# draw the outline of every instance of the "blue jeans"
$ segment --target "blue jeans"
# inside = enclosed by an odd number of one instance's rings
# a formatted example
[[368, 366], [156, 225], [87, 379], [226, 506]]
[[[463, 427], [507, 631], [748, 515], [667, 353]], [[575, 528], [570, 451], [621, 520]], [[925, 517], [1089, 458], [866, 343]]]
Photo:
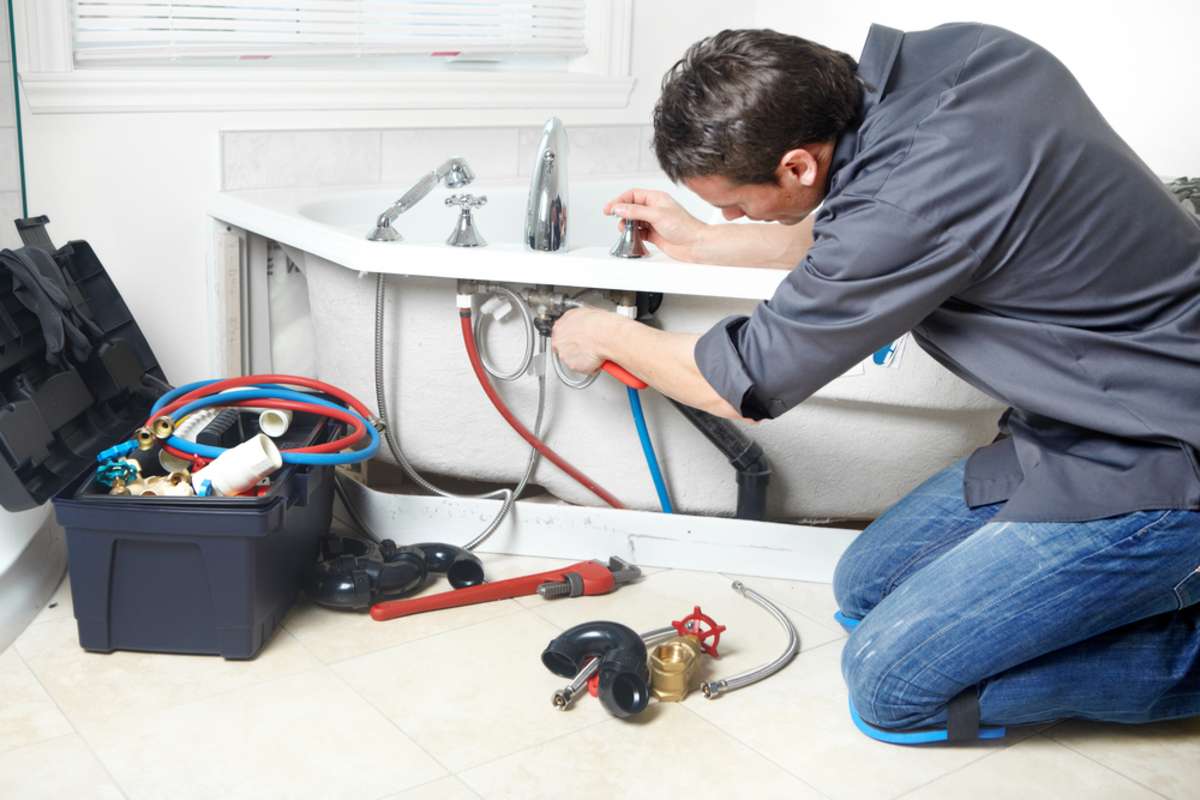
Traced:
[[945, 724], [947, 702], [962, 692], [977, 687], [982, 723], [996, 725], [1026, 724], [1069, 718], [1138, 723], [1200, 714], [1200, 511], [1142, 511], [1118, 517], [1079, 523], [989, 523], [1001, 505], [968, 509], [962, 498], [963, 461], [930, 478], [871, 525], [852, 544], [836, 567], [833, 591], [844, 615], [861, 620], [845, 645], [841, 667], [853, 702], [864, 720], [879, 727], [898, 730]]

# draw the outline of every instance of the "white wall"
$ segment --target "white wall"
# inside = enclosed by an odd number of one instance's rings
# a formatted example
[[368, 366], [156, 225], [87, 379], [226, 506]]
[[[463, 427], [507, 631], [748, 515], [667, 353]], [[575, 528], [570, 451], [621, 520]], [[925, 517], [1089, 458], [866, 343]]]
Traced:
[[[215, 359], [204, 344], [210, 337], [195, 335], [205, 325], [207, 312], [206, 259], [212, 235], [204, 212], [209, 195], [222, 188], [222, 131], [386, 130], [395, 128], [516, 127], [538, 124], [557, 109], [412, 111], [47, 114], [31, 114], [25, 104], [26, 160], [30, 214], [49, 214], [55, 243], [78, 238], [91, 241], [142, 327], [171, 380], [181, 382], [207, 376]], [[628, 108], [621, 110], [569, 110], [560, 114], [568, 126], [643, 125], [649, 118], [661, 74], [692, 40], [724, 27], [749, 25], [753, 19], [754, 1], [734, 5], [716, 0], [636, 0], [634, 10], [634, 33], [631, 64], [637, 83]], [[352, 160], [362, 156], [351, 147], [343, 163], [347, 179], [362, 175]], [[303, 161], [291, 164], [291, 174], [305, 181]], [[420, 171], [431, 168], [424, 161], [407, 166]], [[339, 165], [332, 165], [333, 182], [338, 182]]]
[[849, 3], [797, 3], [784, 0], [760, 0], [756, 5], [755, 24], [804, 37], [859, 57], [869, 24], [874, 22], [905, 30], [919, 30], [947, 22], [974, 21], [1004, 26], [1046, 47], [1067, 65], [1117, 132], [1160, 175], [1194, 175], [1200, 172], [1200, 27], [1200, 3], [1175, 0], [1145, 0], [1137, 3], [1097, 0], [1087, 3], [1049, 2], [1034, 0], [925, 0], [905, 3], [865, 0]]
[[21, 243], [11, 220], [21, 217], [21, 204], [16, 119], [16, 108], [14, 100], [8, 17], [8, 4], [4, 1], [0, 6], [0, 68], [0, 247], [7, 248], [19, 247]]

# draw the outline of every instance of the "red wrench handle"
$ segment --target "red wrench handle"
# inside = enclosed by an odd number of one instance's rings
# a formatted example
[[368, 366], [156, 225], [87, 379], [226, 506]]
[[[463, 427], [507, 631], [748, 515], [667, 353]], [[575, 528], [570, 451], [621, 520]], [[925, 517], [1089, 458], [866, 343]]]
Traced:
[[590, 562], [581, 562], [554, 570], [421, 597], [383, 601], [372, 606], [370, 610], [371, 617], [378, 622], [414, 614], [535, 594], [538, 586], [545, 582], [563, 580], [565, 573], [585, 569]]
[[606, 372], [627, 386], [636, 390], [641, 390], [647, 388], [648, 384], [637, 377], [616, 363], [611, 361], [604, 361], [601, 368]]

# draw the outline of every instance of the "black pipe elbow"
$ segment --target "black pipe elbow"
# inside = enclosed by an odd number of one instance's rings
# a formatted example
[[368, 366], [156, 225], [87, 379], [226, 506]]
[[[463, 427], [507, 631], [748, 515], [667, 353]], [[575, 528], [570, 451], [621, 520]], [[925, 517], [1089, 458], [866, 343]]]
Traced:
[[771, 475], [771, 467], [762, 448], [730, 421], [672, 400], [676, 409], [721, 452], [735, 469], [738, 491], [736, 517], [740, 519], [765, 520], [767, 511], [767, 490]]
[[423, 543], [415, 545], [424, 555], [427, 569], [431, 572], [445, 573], [451, 586], [457, 589], [478, 585], [484, 583], [484, 571], [480, 559], [469, 551], [454, 545], [443, 543]]
[[551, 641], [542, 654], [542, 662], [553, 674], [572, 679], [591, 658], [600, 658], [598, 672], [599, 677], [598, 694], [601, 704], [613, 715], [624, 719], [645, 710], [650, 694], [646, 647], [640, 636], [632, 629], [616, 622], [596, 621], [574, 626]]
[[309, 594], [315, 602], [325, 607], [350, 610], [365, 609], [377, 602], [405, 596], [419, 589], [424, 582], [427, 574], [425, 559], [420, 551], [411, 547], [398, 547], [390, 539], [379, 543], [328, 535], [321, 542], [321, 558], [314, 571], [308, 587]]

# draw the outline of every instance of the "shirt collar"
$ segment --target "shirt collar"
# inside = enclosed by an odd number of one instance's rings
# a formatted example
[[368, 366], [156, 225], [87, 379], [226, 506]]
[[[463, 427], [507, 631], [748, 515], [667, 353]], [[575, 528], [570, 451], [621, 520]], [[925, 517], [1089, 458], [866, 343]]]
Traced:
[[903, 32], [896, 29], [872, 23], [858, 64], [857, 77], [863, 87], [863, 98], [858, 122], [839, 137], [830, 166], [831, 192], [835, 187], [837, 173], [856, 156], [859, 148], [859, 128], [871, 109], [882, 100], [904, 36]]

